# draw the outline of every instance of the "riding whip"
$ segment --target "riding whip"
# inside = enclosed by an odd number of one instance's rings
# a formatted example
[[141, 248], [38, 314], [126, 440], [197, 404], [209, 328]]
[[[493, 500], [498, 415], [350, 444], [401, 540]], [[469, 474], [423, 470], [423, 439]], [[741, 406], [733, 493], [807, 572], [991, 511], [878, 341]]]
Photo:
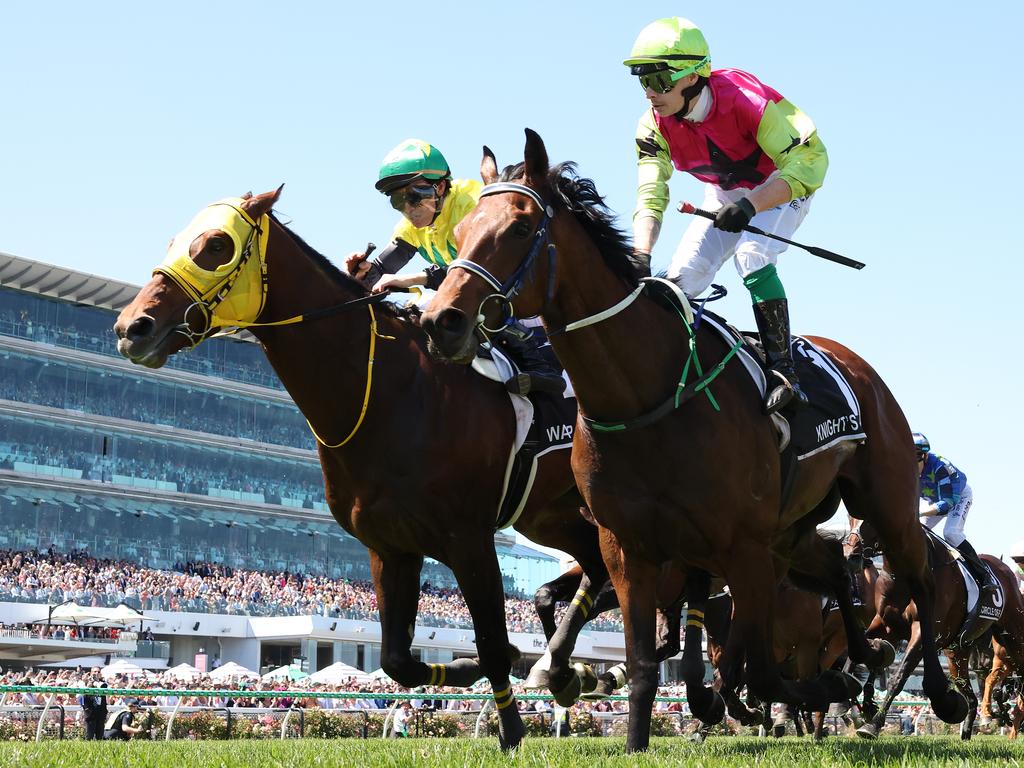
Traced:
[[[792, 245], [802, 249], [815, 256], [859, 270], [864, 268], [865, 264], [819, 247], [805, 245], [774, 234], [766, 232], [756, 227], [748, 225], [742, 230], [758, 235], [766, 237]], [[694, 206], [687, 202], [681, 202], [678, 206], [678, 210], [682, 213], [697, 215], [712, 220], [716, 219], [715, 213]]]

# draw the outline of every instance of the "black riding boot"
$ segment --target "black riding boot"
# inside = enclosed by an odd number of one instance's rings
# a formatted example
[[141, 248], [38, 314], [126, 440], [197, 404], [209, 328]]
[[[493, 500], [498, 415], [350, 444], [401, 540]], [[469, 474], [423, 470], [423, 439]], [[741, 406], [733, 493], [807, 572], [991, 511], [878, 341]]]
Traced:
[[789, 405], [798, 406], [806, 405], [808, 401], [807, 397], [800, 387], [793, 363], [790, 345], [790, 331], [787, 299], [764, 300], [753, 304], [755, 318], [765, 355], [768, 369], [768, 390], [765, 401], [765, 413], [771, 414]]
[[966, 539], [955, 547], [963, 557], [968, 569], [978, 582], [980, 588], [994, 594], [998, 590], [998, 586], [990, 571], [984, 564], [971, 544]]
[[530, 329], [519, 323], [513, 323], [496, 338], [498, 345], [520, 368], [520, 373], [506, 381], [506, 388], [512, 393], [524, 395], [534, 392], [546, 392], [554, 394], [563, 394], [566, 385], [561, 373], [553, 367], [539, 350], [537, 341]]

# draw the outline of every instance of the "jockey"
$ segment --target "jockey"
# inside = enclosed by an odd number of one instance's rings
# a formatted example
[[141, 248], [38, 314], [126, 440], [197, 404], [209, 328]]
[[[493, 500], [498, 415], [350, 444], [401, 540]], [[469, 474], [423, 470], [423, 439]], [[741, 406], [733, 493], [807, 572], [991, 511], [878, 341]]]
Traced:
[[808, 211], [812, 195], [822, 185], [828, 164], [827, 153], [810, 118], [776, 91], [748, 73], [734, 69], [711, 70], [709, 49], [701, 30], [685, 18], [671, 17], [653, 22], [642, 30], [624, 64], [637, 76], [651, 107], [640, 118], [636, 138], [639, 171], [638, 202], [633, 221], [634, 246], [638, 257], [649, 263], [669, 198], [668, 181], [675, 167], [706, 183], [703, 207], [718, 211], [715, 221], [695, 217], [680, 241], [667, 273], [691, 298], [706, 290], [720, 267], [731, 255], [750, 294], [771, 377], [764, 410], [770, 414], [790, 404], [801, 405], [808, 402], [795, 374], [790, 347], [790, 325], [786, 295], [775, 266], [784, 244], [741, 231], [748, 223], [782, 237], [792, 237]]
[[966, 538], [963, 532], [966, 518], [973, 501], [973, 494], [966, 475], [941, 456], [930, 452], [930, 443], [922, 433], [914, 433], [913, 437], [920, 474], [920, 517], [924, 518], [923, 524], [933, 530], [943, 518], [944, 522], [942, 537], [961, 554], [967, 567], [981, 588], [996, 593], [998, 589], [995, 579]]
[[[395, 229], [392, 241], [375, 259], [368, 260], [368, 253], [354, 252], [346, 257], [346, 268], [349, 273], [371, 286], [374, 293], [420, 286], [436, 290], [444, 279], [448, 264], [457, 257], [454, 228], [476, 206], [482, 188], [481, 181], [453, 179], [446, 159], [436, 147], [416, 139], [407, 139], [389, 152], [383, 161], [375, 188], [389, 198], [391, 206], [403, 215]], [[506, 386], [511, 392], [524, 395], [538, 390], [561, 394], [566, 386], [563, 378], [538, 351], [535, 331], [518, 322], [512, 322], [497, 338], [497, 343], [519, 366], [523, 372], [507, 381]], [[409, 275], [396, 275], [418, 253], [429, 265], [424, 271]]]
[[1016, 565], [1020, 572], [1024, 573], [1024, 539], [1023, 539], [1016, 542], [1010, 550], [1010, 557]]

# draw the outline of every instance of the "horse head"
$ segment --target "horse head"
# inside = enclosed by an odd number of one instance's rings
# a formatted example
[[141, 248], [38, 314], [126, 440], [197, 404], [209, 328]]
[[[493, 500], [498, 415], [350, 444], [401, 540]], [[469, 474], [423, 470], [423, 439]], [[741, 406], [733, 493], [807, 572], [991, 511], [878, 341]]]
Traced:
[[118, 339], [118, 352], [133, 362], [155, 369], [163, 366], [169, 356], [187, 347], [194, 347], [220, 328], [255, 322], [266, 300], [265, 261], [269, 212], [280, 196], [281, 187], [274, 191], [220, 201], [205, 208], [171, 241], [164, 261], [154, 269], [152, 278], [120, 313], [114, 326]]
[[455, 231], [459, 258], [450, 264], [447, 277], [422, 318], [422, 325], [430, 337], [433, 351], [443, 357], [459, 362], [470, 362], [476, 349], [475, 328], [496, 332], [509, 314], [525, 317], [539, 314], [556, 289], [557, 278], [551, 230], [557, 214], [548, 177], [549, 167], [547, 153], [540, 135], [527, 128], [524, 163], [507, 168], [500, 178], [494, 154], [485, 145], [481, 165], [481, 177], [485, 184], [478, 205], [458, 226]]

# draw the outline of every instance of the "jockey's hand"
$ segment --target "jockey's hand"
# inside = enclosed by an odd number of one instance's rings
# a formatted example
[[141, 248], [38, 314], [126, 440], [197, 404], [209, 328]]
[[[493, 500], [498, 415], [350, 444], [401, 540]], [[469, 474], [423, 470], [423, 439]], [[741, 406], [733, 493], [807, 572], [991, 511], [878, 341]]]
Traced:
[[417, 279], [418, 275], [402, 275], [386, 274], [373, 286], [372, 293], [376, 294], [391, 291], [403, 291], [413, 285], [417, 284]]
[[364, 278], [370, 269], [370, 265], [367, 260], [369, 255], [365, 252], [352, 252], [345, 258], [345, 267], [347, 272], [354, 277], [358, 279]]
[[718, 211], [713, 225], [723, 231], [735, 233], [741, 232], [757, 212], [747, 198], [741, 198], [738, 202], [725, 205]]

